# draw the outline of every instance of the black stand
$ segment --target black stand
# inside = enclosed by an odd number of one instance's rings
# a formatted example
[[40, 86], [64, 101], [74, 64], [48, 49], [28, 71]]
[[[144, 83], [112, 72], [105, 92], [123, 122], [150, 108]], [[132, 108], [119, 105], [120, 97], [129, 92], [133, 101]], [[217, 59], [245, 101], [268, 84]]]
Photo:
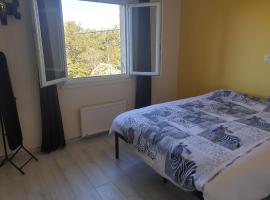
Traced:
[[[4, 159], [0, 162], [0, 166], [1, 168], [4, 164], [9, 163], [14, 167], [23, 175], [25, 174], [23, 170], [22, 169], [33, 159], [37, 161], [39, 160], [29, 151], [23, 146], [23, 144], [19, 146], [15, 152], [9, 157], [7, 150], [6, 138], [5, 134], [6, 135], [4, 127], [3, 118], [2, 120], [2, 115], [0, 115], [1, 127], [3, 141], [4, 151]], [[14, 163], [13, 160], [18, 153], [22, 148], [30, 157], [23, 165], [19, 166]]]

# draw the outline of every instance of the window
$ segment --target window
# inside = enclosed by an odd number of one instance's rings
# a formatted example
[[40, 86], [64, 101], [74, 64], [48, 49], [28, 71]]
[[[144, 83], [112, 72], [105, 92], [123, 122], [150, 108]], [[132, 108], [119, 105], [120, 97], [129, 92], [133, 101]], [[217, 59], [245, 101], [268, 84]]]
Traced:
[[107, 0], [101, 0], [103, 3], [95, 2], [91, 0], [86, 1], [74, 0], [32, 0], [33, 6], [34, 21], [36, 29], [35, 34], [38, 56], [41, 86], [43, 87], [70, 79], [77, 78], [89, 78], [97, 76], [102, 76], [122, 74], [139, 75], [159, 75], [160, 67], [161, 11], [160, 3], [117, 4], [105, 3]]
[[128, 52], [129, 58], [130, 74], [135, 75], [159, 75], [160, 68], [160, 64], [161, 34], [161, 12], [160, 3], [142, 3], [138, 4], [128, 5], [129, 22], [128, 20], [129, 54]]
[[68, 78], [75, 78], [110, 75], [120, 74], [125, 72], [125, 68], [124, 59], [121, 52], [125, 49], [125, 42], [122, 38], [121, 30], [123, 30], [124, 19], [120, 13], [122, 9], [120, 5], [84, 1], [72, 0], [64, 0], [62, 2], [65, 38], [67, 60]]
[[34, 19], [35, 33], [36, 45], [38, 60], [40, 83], [42, 87], [50, 85], [67, 80], [66, 75], [66, 64], [64, 38], [62, 18], [61, 7], [61, 2], [56, 0], [33, 0], [33, 9]]

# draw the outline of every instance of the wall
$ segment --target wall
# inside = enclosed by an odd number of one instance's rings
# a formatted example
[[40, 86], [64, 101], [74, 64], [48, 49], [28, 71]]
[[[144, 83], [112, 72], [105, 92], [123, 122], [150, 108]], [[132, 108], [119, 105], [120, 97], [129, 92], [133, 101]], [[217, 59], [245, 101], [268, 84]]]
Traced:
[[211, 0], [200, 1], [196, 0], [182, 0], [181, 23], [180, 59], [179, 82], [179, 87], [178, 89], [180, 97], [187, 97], [197, 95], [220, 88], [230, 88], [242, 92], [262, 97], [270, 96], [270, 63], [264, 62], [264, 54], [270, 54], [270, 0], [221, 0], [217, 1]]
[[[13, 88], [16, 99], [22, 129], [24, 137], [25, 146], [30, 147], [36, 147], [40, 144], [41, 132], [40, 110], [39, 97], [38, 72], [35, 65], [36, 65], [33, 36], [33, 31], [30, 13], [29, 0], [20, 1], [20, 9], [23, 20], [15, 20], [11, 17], [8, 18], [9, 26], [0, 26], [0, 51], [2, 51], [6, 54]], [[2, 150], [2, 146], [0, 146], [0, 151]]]
[[[40, 146], [41, 140], [41, 127], [39, 97], [39, 87], [33, 38], [33, 29], [31, 19], [30, 4], [30, 0], [20, 0], [20, 11], [22, 15], [22, 21], [15, 20], [10, 17], [8, 26], [0, 26], [0, 50], [5, 52], [7, 56], [14, 92], [17, 99], [18, 109], [23, 132], [25, 145], [29, 148], [35, 148]], [[66, 138], [68, 139], [75, 138], [80, 136], [79, 115], [79, 108], [81, 107], [112, 102], [120, 100], [127, 100], [128, 109], [132, 109], [134, 105], [135, 83], [133, 78], [125, 79], [101, 81], [90, 81], [79, 83], [69, 83], [65, 85], [59, 86], [59, 96]], [[161, 76], [153, 78], [153, 103], [163, 102], [177, 98], [177, 87], [179, 44], [178, 40], [179, 36], [180, 12], [179, 13], [180, 4], [179, 0], [166, 0], [164, 3], [164, 34], [162, 47], [163, 51], [163, 58], [162, 65], [163, 71]], [[170, 23], [174, 20], [175, 24]]]
[[[77, 84], [69, 84], [59, 88], [59, 93], [63, 117], [63, 121], [65, 130], [65, 134], [67, 138], [80, 137], [80, 129], [79, 108], [81, 107], [108, 103], [123, 100], [127, 100], [127, 108], [131, 110], [134, 106], [135, 92], [135, 81], [131, 78], [127, 79], [122, 79], [114, 81], [96, 82], [91, 81], [87, 83]], [[158, 103], [176, 99], [177, 97], [178, 64], [179, 46], [179, 23], [180, 15], [179, 8], [181, 3], [177, 0], [167, 0], [163, 2], [163, 21], [164, 19], [162, 50], [163, 48], [162, 72], [162, 76], [154, 77], [152, 81], [153, 85], [152, 92], [152, 103]], [[170, 22], [175, 21], [175, 24]]]
[[162, 47], [161, 49], [162, 53], [161, 76], [153, 78], [152, 91], [152, 103], [156, 103], [169, 101], [177, 98], [178, 64], [179, 66], [179, 43], [180, 39], [179, 35], [180, 29], [180, 6], [181, 0], [162, 0], [163, 4], [163, 20], [162, 43]]

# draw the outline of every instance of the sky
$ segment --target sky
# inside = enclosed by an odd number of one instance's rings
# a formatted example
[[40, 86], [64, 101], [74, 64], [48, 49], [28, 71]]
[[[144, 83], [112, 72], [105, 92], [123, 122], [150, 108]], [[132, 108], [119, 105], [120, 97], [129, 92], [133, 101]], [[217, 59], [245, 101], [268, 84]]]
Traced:
[[99, 3], [93, 2], [89, 2], [77, 0], [62, 0], [63, 15], [64, 21], [64, 22], [69, 21], [76, 21], [76, 22], [81, 24], [81, 26], [85, 28], [89, 28], [99, 30], [103, 30], [110, 29], [116, 26], [116, 25], [120, 26], [119, 18], [120, 20], [119, 13], [119, 7], [118, 5], [110, 4]]

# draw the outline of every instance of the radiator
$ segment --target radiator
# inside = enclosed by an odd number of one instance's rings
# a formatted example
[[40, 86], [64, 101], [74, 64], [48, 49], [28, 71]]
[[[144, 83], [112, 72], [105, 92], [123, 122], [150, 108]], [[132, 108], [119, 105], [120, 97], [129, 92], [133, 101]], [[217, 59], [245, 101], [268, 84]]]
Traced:
[[107, 131], [108, 131], [111, 125], [114, 118], [118, 115], [126, 111], [126, 102], [125, 101], [121, 101], [112, 103], [86, 107], [84, 107], [80, 109], [81, 124], [81, 136], [84, 137]]

